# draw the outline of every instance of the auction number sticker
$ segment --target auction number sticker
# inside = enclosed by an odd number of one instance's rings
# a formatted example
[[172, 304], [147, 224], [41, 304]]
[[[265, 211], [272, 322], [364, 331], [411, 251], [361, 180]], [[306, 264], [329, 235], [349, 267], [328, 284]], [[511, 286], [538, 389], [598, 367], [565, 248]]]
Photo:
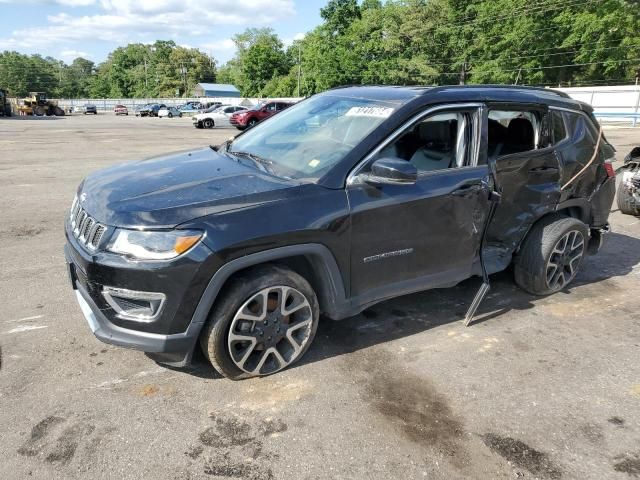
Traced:
[[351, 107], [344, 116], [374, 117], [379, 118], [388, 118], [393, 112], [393, 108], [388, 107], [370, 106], [368, 107]]

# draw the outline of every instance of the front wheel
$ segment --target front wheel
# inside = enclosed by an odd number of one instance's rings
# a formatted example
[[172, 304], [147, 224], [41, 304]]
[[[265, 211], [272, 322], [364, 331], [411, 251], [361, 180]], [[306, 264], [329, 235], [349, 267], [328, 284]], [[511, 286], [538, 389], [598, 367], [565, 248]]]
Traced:
[[514, 274], [516, 283], [526, 291], [535, 295], [547, 295], [558, 292], [564, 288], [575, 278], [584, 257], [589, 238], [587, 226], [578, 219], [556, 215], [550, 215], [536, 223], [525, 239], [514, 261]]
[[214, 121], [211, 119], [205, 119], [203, 122], [203, 127], [209, 129], [214, 127]]
[[200, 338], [202, 350], [217, 371], [228, 378], [237, 379], [268, 375], [279, 371], [298, 361], [308, 349], [316, 333], [319, 316], [319, 307], [315, 293], [306, 279], [289, 269], [273, 265], [259, 267], [237, 277], [222, 291], [209, 316], [208, 322]]
[[258, 122], [259, 121], [255, 119], [251, 119], [247, 124], [247, 128], [253, 128]]

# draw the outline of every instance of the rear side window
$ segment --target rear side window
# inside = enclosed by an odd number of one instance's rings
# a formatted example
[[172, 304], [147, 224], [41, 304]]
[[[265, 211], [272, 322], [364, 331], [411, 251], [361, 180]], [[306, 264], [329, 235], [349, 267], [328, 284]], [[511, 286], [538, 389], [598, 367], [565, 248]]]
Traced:
[[567, 138], [567, 130], [565, 124], [563, 115], [557, 111], [552, 111], [551, 114], [552, 127], [553, 143], [557, 144], [561, 142]]
[[539, 139], [540, 123], [538, 112], [531, 111], [499, 110], [492, 110], [489, 112], [488, 127], [488, 154], [490, 158], [496, 158], [502, 156], [530, 151], [538, 148]]

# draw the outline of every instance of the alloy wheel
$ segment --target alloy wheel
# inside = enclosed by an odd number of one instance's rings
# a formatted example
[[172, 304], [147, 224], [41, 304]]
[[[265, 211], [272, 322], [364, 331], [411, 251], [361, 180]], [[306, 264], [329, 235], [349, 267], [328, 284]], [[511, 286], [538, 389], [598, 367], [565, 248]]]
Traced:
[[582, 232], [575, 230], [571, 230], [563, 235], [555, 245], [547, 262], [546, 273], [547, 286], [551, 289], [555, 291], [561, 290], [575, 277], [580, 261], [584, 254], [585, 248], [585, 240]]
[[271, 286], [263, 289], [253, 295], [238, 309], [230, 325], [228, 336], [228, 347], [231, 358], [239, 369], [253, 376], [266, 375], [279, 371], [294, 362], [303, 352], [310, 338], [313, 324], [313, 313], [308, 299], [297, 289], [286, 286]]

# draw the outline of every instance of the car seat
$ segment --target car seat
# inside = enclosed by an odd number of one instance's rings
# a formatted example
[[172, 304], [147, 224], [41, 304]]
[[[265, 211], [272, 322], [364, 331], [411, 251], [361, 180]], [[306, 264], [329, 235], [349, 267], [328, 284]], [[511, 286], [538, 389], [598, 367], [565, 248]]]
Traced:
[[417, 130], [421, 141], [422, 146], [416, 150], [409, 161], [420, 171], [431, 171], [449, 168], [452, 160], [451, 141], [451, 132], [457, 130], [451, 126], [455, 126], [457, 122], [451, 122], [447, 121], [439, 122], [424, 122], [419, 125]]
[[502, 150], [502, 155], [517, 153], [533, 150], [535, 147], [535, 142], [534, 129], [532, 124], [528, 119], [522, 118], [516, 118], [511, 120], [508, 126], [506, 135], [505, 144]]

